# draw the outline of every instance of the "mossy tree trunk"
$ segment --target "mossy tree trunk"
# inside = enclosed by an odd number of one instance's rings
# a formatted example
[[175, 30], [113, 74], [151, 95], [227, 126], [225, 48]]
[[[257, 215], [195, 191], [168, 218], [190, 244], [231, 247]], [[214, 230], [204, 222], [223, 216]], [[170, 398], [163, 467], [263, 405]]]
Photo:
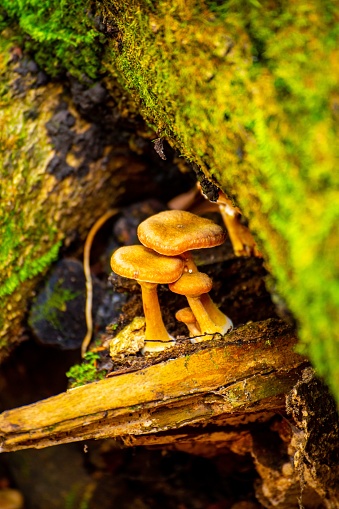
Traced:
[[151, 6], [149, 2], [122, 2], [105, 0], [97, 5], [105, 20], [120, 29], [115, 39], [106, 44], [103, 60], [106, 69], [128, 90], [146, 119], [190, 160], [195, 162], [209, 176], [214, 177], [226, 192], [233, 197], [244, 213], [257, 237], [281, 294], [298, 321], [301, 341], [317, 368], [325, 375], [336, 393], [339, 385], [338, 347], [339, 337], [335, 323], [339, 305], [338, 279], [339, 269], [337, 253], [339, 235], [338, 182], [335, 161], [337, 154], [337, 120], [338, 50], [335, 46], [338, 18], [334, 3], [317, 1], [269, 2], [204, 2], [195, 0], [180, 2], [163, 1]]
[[[67, 247], [73, 243], [81, 246], [90, 228], [99, 217], [122, 201], [125, 192], [131, 199], [140, 197], [140, 190], [147, 184], [152, 189], [146, 174], [146, 165], [134, 156], [128, 145], [134, 129], [124, 130], [117, 123], [114, 102], [107, 108], [108, 94], [100, 84], [92, 88], [91, 97], [86, 97], [88, 87], [83, 87], [76, 82], [65, 87], [59, 82], [39, 83], [40, 76], [33, 61], [25, 58], [19, 63], [12, 54], [20, 49], [13, 46], [13, 42], [2, 39], [1, 104], [0, 120], [2, 130], [1, 149], [0, 256], [0, 359], [5, 357], [15, 344], [25, 338], [24, 321], [39, 278], [59, 256], [61, 251], [67, 254]], [[76, 101], [82, 101], [86, 109], [81, 115]]]
[[[139, 112], [156, 131], [217, 182], [240, 206], [259, 242], [280, 292], [298, 321], [301, 339], [316, 367], [323, 373], [336, 393], [339, 385], [337, 312], [339, 303], [338, 278], [338, 174], [335, 170], [338, 107], [337, 92], [337, 9], [334, 1], [311, 0], [247, 2], [191, 0], [187, 2], [164, 0], [154, 3], [147, 0], [106, 0], [91, 2], [85, 0], [60, 6], [59, 2], [37, 9], [33, 1], [27, 0], [23, 6], [16, 1], [3, 0], [3, 24], [16, 25], [19, 33], [26, 36], [26, 47], [34, 54], [40, 66], [53, 75], [66, 69], [71, 75], [103, 77], [107, 88], [116, 98], [117, 88], [128, 93], [130, 110]], [[45, 170], [51, 155], [49, 144], [39, 138], [40, 153], [34, 153], [35, 171], [24, 166], [22, 158], [23, 136], [27, 134], [33, 142], [41, 116], [34, 120], [29, 120], [11, 106], [12, 98], [8, 96], [5, 111], [11, 120], [6, 142], [4, 171], [15, 191], [5, 190], [7, 236], [2, 253], [7, 295], [12, 292], [9, 306], [20, 299], [19, 285], [41, 270], [57, 255], [58, 243], [66, 239], [71, 229], [64, 226], [77, 207], [68, 207], [71, 194], [76, 203], [78, 186], [70, 186], [72, 179], [60, 182]], [[68, 187], [58, 194], [57, 220], [48, 221], [55, 211], [55, 206], [42, 215], [39, 206], [32, 210], [28, 224], [23, 222], [28, 195], [38, 203], [48, 199], [40, 190], [49, 186]], [[52, 107], [49, 91], [43, 111], [45, 124]], [[19, 254], [14, 256], [15, 238], [20, 240]], [[108, 205], [107, 198], [100, 200], [100, 212]], [[15, 192], [15, 206], [6, 198]], [[31, 176], [23, 183], [23, 170]], [[86, 218], [80, 217], [80, 225], [87, 223]], [[93, 165], [93, 178], [99, 178]], [[37, 239], [33, 249], [32, 238]]]

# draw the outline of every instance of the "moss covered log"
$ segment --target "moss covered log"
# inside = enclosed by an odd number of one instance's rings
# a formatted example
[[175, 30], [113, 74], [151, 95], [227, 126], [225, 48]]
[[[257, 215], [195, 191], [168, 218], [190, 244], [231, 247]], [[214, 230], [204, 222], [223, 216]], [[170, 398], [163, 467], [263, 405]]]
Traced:
[[[83, 242], [90, 227], [95, 220], [116, 204], [127, 187], [126, 179], [139, 188], [145, 166], [134, 160], [128, 147], [128, 141], [123, 139], [112, 126], [105, 130], [101, 124], [104, 115], [98, 123], [80, 115], [67, 88], [52, 82], [41, 84], [33, 61], [25, 59], [19, 64], [15, 57], [18, 47], [14, 45], [12, 32], [7, 29], [3, 34], [0, 45], [0, 122], [1, 128], [0, 151], [0, 186], [1, 190], [0, 215], [0, 359], [4, 358], [14, 345], [25, 337], [23, 322], [27, 312], [28, 303], [32, 301], [37, 283], [37, 276], [42, 275], [58, 257], [61, 246], [64, 250], [74, 241]], [[104, 89], [97, 86], [91, 93], [100, 96], [104, 94]], [[93, 105], [100, 110], [103, 105], [98, 103]]]
[[335, 325], [339, 302], [338, 277], [338, 174], [335, 169], [338, 110], [338, 51], [336, 47], [338, 21], [333, 2], [308, 1], [280, 2], [265, 2], [230, 1], [217, 4], [213, 2], [157, 2], [152, 8], [149, 2], [128, 2], [122, 7], [121, 2], [105, 2], [104, 15], [120, 28], [119, 40], [111, 43], [105, 52], [104, 63], [107, 68], [131, 94], [146, 119], [177, 146], [185, 157], [197, 163], [208, 174], [214, 176], [226, 192], [235, 198], [247, 217], [262, 246], [281, 293], [299, 322], [301, 340], [321, 373], [330, 373], [329, 379], [334, 387], [339, 388], [339, 337]]
[[336, 392], [339, 386], [339, 335], [336, 325], [339, 302], [338, 277], [338, 226], [339, 222], [337, 157], [338, 83], [338, 9], [335, 0], [250, 0], [227, 0], [220, 2], [209, 0], [147, 0], [55, 1], [40, 3], [34, 0], [3, 0], [3, 24], [16, 25], [22, 41], [49, 74], [54, 75], [66, 71], [76, 76], [104, 77], [107, 87], [114, 91], [117, 85], [130, 95], [130, 108], [141, 113], [152, 128], [181, 151], [182, 155], [199, 166], [206, 174], [213, 177], [241, 208], [257, 238], [281, 294], [299, 323], [301, 342], [315, 365]]

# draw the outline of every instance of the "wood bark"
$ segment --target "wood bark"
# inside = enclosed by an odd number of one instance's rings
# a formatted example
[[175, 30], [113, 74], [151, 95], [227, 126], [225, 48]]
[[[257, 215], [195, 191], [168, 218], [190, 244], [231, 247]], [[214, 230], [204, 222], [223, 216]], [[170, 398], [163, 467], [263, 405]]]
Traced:
[[[227, 342], [208, 342], [207, 348], [200, 349], [188, 356], [175, 358], [175, 347], [173, 351], [173, 359], [132, 373], [123, 374], [77, 388], [28, 406], [3, 412], [0, 417], [1, 450], [6, 452], [29, 447], [39, 448], [66, 442], [96, 438], [119, 437], [127, 446], [146, 443], [143, 437], [151, 437], [153, 443], [167, 442], [162, 433], [188, 426], [236, 422], [240, 415], [251, 420], [264, 414], [270, 416], [276, 411], [284, 412], [285, 395], [295, 384], [305, 363], [305, 359], [294, 352], [297, 337], [289, 327], [275, 319], [264, 322], [245, 326], [230, 334]], [[177, 441], [174, 434], [171, 441]], [[161, 438], [156, 438], [161, 432]]]

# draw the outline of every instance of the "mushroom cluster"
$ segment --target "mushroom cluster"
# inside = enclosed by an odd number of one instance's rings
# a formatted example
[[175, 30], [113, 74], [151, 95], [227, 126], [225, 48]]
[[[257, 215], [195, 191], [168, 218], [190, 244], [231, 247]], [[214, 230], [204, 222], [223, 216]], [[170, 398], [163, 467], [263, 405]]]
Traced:
[[217, 246], [223, 243], [226, 235], [222, 227], [209, 220], [186, 211], [176, 210], [169, 210], [157, 214], [148, 218], [140, 224], [137, 231], [138, 237], [142, 245], [126, 246], [117, 249], [113, 254], [111, 260], [112, 270], [119, 275], [136, 280], [141, 285], [144, 312], [146, 324], [144, 351], [151, 352], [163, 350], [176, 342], [168, 333], [163, 322], [157, 294], [157, 284], [167, 284], [172, 292], [185, 295], [190, 307], [177, 312], [176, 318], [186, 324], [190, 333], [190, 338], [195, 337], [199, 341], [213, 338], [214, 334], [224, 334], [233, 327], [231, 320], [218, 309], [208, 294], [212, 287], [212, 280], [205, 274], [199, 272], [192, 258], [191, 250]]

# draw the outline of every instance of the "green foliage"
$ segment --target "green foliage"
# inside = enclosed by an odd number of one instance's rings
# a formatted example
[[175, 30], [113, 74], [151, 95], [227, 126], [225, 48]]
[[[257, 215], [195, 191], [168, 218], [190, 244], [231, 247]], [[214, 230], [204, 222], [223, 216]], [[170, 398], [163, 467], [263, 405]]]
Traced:
[[110, 332], [115, 332], [113, 331], [117, 330], [118, 326], [118, 323], [112, 323], [114, 324], [110, 324], [107, 326], [107, 330]]
[[100, 72], [101, 34], [93, 28], [93, 19], [90, 12], [90, 0], [2, 0], [2, 16], [0, 15], [0, 26], [16, 24], [21, 35], [25, 50], [34, 54], [35, 61], [52, 76], [57, 76], [62, 72], [67, 71], [80, 79], [86, 75], [92, 78], [96, 78]]
[[97, 353], [88, 351], [85, 355], [83, 362], [70, 368], [66, 375], [70, 380], [70, 387], [73, 388], [105, 378], [106, 371], [102, 371], [98, 372], [96, 366], [96, 361], [101, 357]]

